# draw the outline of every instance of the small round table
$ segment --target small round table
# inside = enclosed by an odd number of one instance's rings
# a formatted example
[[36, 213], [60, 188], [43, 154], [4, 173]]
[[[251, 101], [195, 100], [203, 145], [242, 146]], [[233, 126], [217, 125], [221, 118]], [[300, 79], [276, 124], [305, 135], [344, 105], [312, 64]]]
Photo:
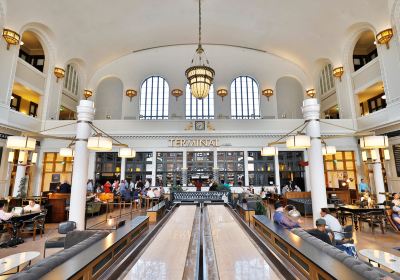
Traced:
[[0, 259], [0, 275], [6, 275], [4, 273], [12, 269], [17, 268], [17, 272], [19, 272], [20, 268], [21, 265], [27, 262], [29, 266], [30, 265], [32, 260], [39, 256], [40, 256], [40, 252], [34, 251], [27, 251], [29, 252], [24, 252], [11, 255]]
[[363, 249], [359, 251], [359, 254], [365, 257], [370, 261], [368, 262], [372, 261], [378, 264], [378, 266], [382, 265], [382, 266], [386, 267], [395, 272], [400, 273], [400, 257], [383, 251], [372, 249]]

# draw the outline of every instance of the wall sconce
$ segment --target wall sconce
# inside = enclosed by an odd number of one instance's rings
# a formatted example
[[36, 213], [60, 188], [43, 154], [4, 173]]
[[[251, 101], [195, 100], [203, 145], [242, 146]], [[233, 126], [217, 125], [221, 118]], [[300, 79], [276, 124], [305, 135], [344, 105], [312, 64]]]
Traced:
[[228, 95], [228, 91], [225, 89], [220, 89], [217, 91], [217, 95], [221, 97], [222, 99], [222, 103], [224, 98], [225, 97]]
[[86, 89], [85, 88], [84, 93], [83, 95], [86, 100], [93, 95], [93, 92], [90, 90]]
[[341, 67], [337, 67], [333, 69], [333, 76], [337, 78], [339, 78], [339, 79], [341, 83], [341, 78], [344, 72], [344, 70], [343, 66], [339, 66]]
[[54, 75], [55, 75], [57, 79], [56, 81], [58, 84], [59, 79], [61, 79], [65, 77], [65, 71], [64, 69], [59, 67], [55, 67], [54, 70]]
[[7, 50], [9, 50], [11, 44], [12, 45], [18, 45], [20, 41], [20, 35], [16, 32], [12, 30], [8, 29], [3, 29], [3, 31], [2, 35], [5, 40], [7, 43]]
[[132, 89], [127, 89], [126, 92], [126, 97], [127, 95], [130, 99], [130, 103], [131, 102], [133, 97], [137, 96], [137, 91]]
[[313, 98], [315, 97], [316, 93], [315, 89], [310, 89], [306, 90], [306, 93], [308, 97]]
[[174, 89], [171, 91], [171, 95], [175, 97], [176, 98], [176, 102], [177, 101], [179, 97], [183, 95], [183, 91], [180, 89]]
[[389, 43], [391, 39], [393, 36], [393, 32], [392, 28], [388, 28], [378, 33], [376, 36], [377, 43], [382, 44], [380, 45], [385, 44], [388, 50], [390, 48]]
[[269, 98], [273, 96], [273, 90], [271, 89], [266, 89], [262, 91], [262, 95], [266, 97], [269, 102]]

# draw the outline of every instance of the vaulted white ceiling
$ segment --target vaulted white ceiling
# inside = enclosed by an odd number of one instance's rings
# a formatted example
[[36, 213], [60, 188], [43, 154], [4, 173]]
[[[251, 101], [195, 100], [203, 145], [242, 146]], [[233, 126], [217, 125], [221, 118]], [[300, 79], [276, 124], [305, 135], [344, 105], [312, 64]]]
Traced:
[[[196, 43], [197, 39], [198, 9], [197, 0], [81, 0], [77, 1], [45, 0], [6, 0], [6, 13], [5, 26], [18, 30], [28, 23], [40, 23], [49, 28], [53, 36], [52, 40], [57, 51], [56, 63], [64, 63], [71, 58], [81, 58], [91, 72], [119, 57], [136, 50], [164, 45]], [[327, 58], [336, 63], [341, 63], [343, 49], [350, 27], [359, 23], [369, 23], [378, 31], [390, 26], [390, 10], [388, 0], [337, 0], [333, 1], [323, 0], [203, 0], [203, 39], [204, 43], [236, 45], [259, 49], [284, 57], [300, 65], [307, 72], [318, 59]], [[186, 58], [189, 64], [191, 57]]]

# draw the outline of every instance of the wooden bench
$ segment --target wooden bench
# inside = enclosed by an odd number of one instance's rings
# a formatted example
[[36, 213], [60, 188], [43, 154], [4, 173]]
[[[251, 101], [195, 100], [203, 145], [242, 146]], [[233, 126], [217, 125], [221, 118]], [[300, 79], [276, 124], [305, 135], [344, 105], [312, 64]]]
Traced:
[[237, 209], [240, 216], [248, 223], [254, 223], [254, 219], [253, 217], [256, 213], [255, 214], [255, 209], [251, 208], [248, 208], [247, 204], [245, 203], [238, 203], [236, 206]]
[[148, 209], [147, 210], [147, 215], [149, 218], [149, 222], [154, 223], [158, 221], [164, 214], [166, 206], [165, 201], [162, 201]]

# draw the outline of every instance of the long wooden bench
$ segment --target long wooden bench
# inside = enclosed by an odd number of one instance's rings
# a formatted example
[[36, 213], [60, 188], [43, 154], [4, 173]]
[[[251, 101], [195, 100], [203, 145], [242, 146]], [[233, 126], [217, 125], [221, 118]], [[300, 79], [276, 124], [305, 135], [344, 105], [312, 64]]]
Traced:
[[335, 258], [327, 254], [322, 250], [314, 246], [293, 233], [264, 216], [258, 215], [254, 215], [254, 227], [258, 234], [270, 244], [282, 257], [286, 259], [302, 273], [306, 277], [313, 280], [326, 279], [349, 279], [356, 280], [365, 278]]
[[50, 280], [59, 279], [79, 279], [81, 280], [96, 279], [122, 255], [142, 234], [148, 230], [149, 226], [149, 219], [145, 216], [138, 216], [121, 227], [111, 233], [105, 238], [99, 241], [54, 269], [41, 278], [42, 279]]
[[147, 215], [149, 218], [149, 222], [154, 223], [156, 222], [164, 215], [166, 207], [165, 201], [162, 201], [148, 209], [147, 210]]
[[256, 214], [255, 209], [251, 208], [250, 209], [246, 203], [237, 203], [236, 207], [239, 214], [247, 223], [254, 223], [254, 218], [252, 217]]

